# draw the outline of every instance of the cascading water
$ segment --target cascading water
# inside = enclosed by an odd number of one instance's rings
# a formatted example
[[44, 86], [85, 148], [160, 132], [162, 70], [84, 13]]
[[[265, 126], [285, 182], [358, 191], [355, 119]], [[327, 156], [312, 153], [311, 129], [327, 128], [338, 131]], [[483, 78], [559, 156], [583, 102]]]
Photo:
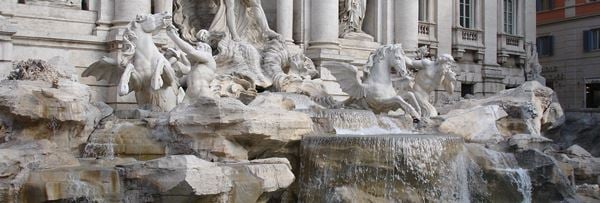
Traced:
[[517, 161], [513, 154], [504, 153], [491, 150], [485, 148], [485, 153], [492, 165], [491, 169], [498, 173], [508, 177], [507, 179], [516, 187], [518, 192], [521, 193], [523, 203], [528, 203], [532, 202], [532, 188], [531, 179], [526, 170], [522, 168], [518, 167]]
[[338, 109], [322, 109], [318, 110], [302, 111], [309, 114], [314, 119], [325, 121], [329, 127], [334, 129], [336, 134], [341, 135], [370, 135], [393, 134], [398, 134], [411, 133], [407, 130], [404, 130], [395, 123], [391, 118], [383, 116], [376, 116], [373, 112], [364, 110]]
[[463, 149], [463, 142], [461, 138], [450, 136], [426, 135], [405, 134], [404, 135], [344, 136], [317, 136], [305, 138], [302, 142], [302, 155], [300, 181], [301, 187], [300, 202], [361, 202], [365, 201], [386, 202], [396, 202], [400, 201], [419, 202], [429, 201], [460, 202], [468, 201], [468, 189], [466, 175], [461, 175], [461, 159], [457, 156]]
[[113, 135], [108, 135], [104, 136], [97, 136], [89, 140], [85, 146], [84, 149], [83, 157], [88, 158], [93, 158], [111, 160], [115, 159], [115, 149], [114, 151], [115, 144]]

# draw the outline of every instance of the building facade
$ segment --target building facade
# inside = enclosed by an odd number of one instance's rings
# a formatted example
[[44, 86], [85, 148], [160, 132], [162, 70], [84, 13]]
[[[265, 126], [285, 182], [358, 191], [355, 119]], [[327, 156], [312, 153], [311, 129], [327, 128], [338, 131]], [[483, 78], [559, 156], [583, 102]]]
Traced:
[[[458, 84], [453, 97], [439, 96], [444, 93], [435, 94], [434, 100], [441, 102], [467, 95], [486, 96], [508, 88], [515, 87], [525, 81], [526, 44], [536, 42], [535, 13], [536, 2], [527, 0], [261, 0], [270, 26], [283, 36], [291, 44], [303, 50], [318, 66], [320, 62], [329, 60], [344, 61], [360, 66], [366, 62], [370, 52], [382, 44], [401, 43], [408, 54], [414, 54], [419, 47], [427, 45], [432, 56], [447, 53], [453, 55], [457, 62]], [[121, 44], [123, 27], [138, 14], [168, 11], [173, 11], [173, 2], [164, 0], [1, 0], [0, 5], [0, 36], [0, 68], [4, 74], [9, 71], [11, 62], [31, 58], [49, 59], [60, 55], [80, 71], [103, 56], [113, 56], [118, 54]], [[132, 97], [118, 97], [114, 87], [90, 78], [82, 78], [81, 81], [94, 87], [97, 91], [97, 98], [114, 106], [121, 105], [126, 106], [134, 104]], [[350, 13], [360, 17], [359, 29], [351, 35], [340, 28], [348, 17], [344, 5], [362, 5], [357, 13]], [[338, 96], [343, 96], [327, 69], [321, 69], [321, 77], [329, 83], [329, 91]], [[163, 33], [156, 37], [156, 43], [162, 46], [170, 46]]]
[[564, 108], [571, 109], [594, 108], [600, 107], [600, 1], [596, 0], [537, 0], [537, 25], [538, 33], [537, 42], [540, 61], [544, 68], [542, 74], [547, 80], [547, 85], [555, 90]]

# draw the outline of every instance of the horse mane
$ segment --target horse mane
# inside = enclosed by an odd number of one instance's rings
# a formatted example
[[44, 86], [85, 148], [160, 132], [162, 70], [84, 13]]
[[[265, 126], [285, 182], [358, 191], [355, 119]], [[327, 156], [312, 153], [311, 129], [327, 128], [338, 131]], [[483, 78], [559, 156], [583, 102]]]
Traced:
[[364, 69], [364, 74], [365, 78], [369, 75], [370, 71], [373, 67], [376, 64], [380, 63], [388, 54], [392, 54], [395, 53], [399, 48], [403, 54], [402, 44], [388, 44], [378, 48], [374, 51], [373, 51], [369, 57]]
[[134, 30], [137, 28], [137, 23], [133, 21], [128, 24], [128, 25], [123, 34], [123, 37], [122, 58], [121, 62], [123, 66], [126, 66], [126, 64], [130, 63], [135, 53], [136, 45], [134, 42], [137, 38], [137, 35]]

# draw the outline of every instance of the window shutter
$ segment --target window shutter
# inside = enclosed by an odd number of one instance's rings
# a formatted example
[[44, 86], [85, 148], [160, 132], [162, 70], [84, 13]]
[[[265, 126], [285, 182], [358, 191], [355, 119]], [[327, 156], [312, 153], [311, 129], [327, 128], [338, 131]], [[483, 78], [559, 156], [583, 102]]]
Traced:
[[592, 32], [588, 30], [587, 30], [583, 32], [583, 42], [584, 52], [589, 52], [591, 49], [591, 36]]
[[553, 56], [554, 52], [554, 36], [549, 36], [548, 38], [549, 44], [549, 48], [548, 46], [549, 52], [548, 50], [549, 56]]

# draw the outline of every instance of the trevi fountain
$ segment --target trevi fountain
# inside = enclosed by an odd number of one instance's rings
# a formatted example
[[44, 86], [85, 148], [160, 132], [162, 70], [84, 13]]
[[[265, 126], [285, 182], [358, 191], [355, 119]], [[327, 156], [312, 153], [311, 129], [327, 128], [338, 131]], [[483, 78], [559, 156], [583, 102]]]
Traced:
[[[600, 172], [600, 160], [579, 146], [558, 146], [552, 138], [565, 122], [565, 116], [553, 90], [534, 79], [491, 96], [465, 99], [439, 104], [431, 102], [431, 95], [437, 90], [453, 93], [458, 75], [454, 70], [458, 65], [450, 53], [431, 54], [424, 48], [409, 53], [401, 44], [383, 44], [370, 53], [364, 64], [353, 64], [342, 60], [314, 61], [269, 27], [259, 0], [217, 1], [208, 7], [216, 11], [209, 15], [198, 12], [208, 1], [176, 0], [173, 12], [139, 14], [124, 26], [119, 54], [100, 58], [81, 72], [59, 58], [52, 60], [32, 59], [14, 62], [12, 72], [0, 82], [0, 202], [237, 202], [548, 202], [594, 202], [600, 199], [597, 183]], [[104, 81], [115, 86], [114, 95], [134, 95], [137, 107], [125, 114], [94, 98], [93, 89], [77, 81], [83, 78]], [[361, 8], [347, 14], [340, 25], [340, 34], [350, 38], [373, 40], [361, 30]], [[320, 69], [328, 69], [346, 95], [343, 99], [335, 98], [327, 91]], [[172, 46], [167, 48], [156, 46], [153, 36], [164, 35]], [[535, 54], [531, 52], [526, 66], [539, 66]]]

